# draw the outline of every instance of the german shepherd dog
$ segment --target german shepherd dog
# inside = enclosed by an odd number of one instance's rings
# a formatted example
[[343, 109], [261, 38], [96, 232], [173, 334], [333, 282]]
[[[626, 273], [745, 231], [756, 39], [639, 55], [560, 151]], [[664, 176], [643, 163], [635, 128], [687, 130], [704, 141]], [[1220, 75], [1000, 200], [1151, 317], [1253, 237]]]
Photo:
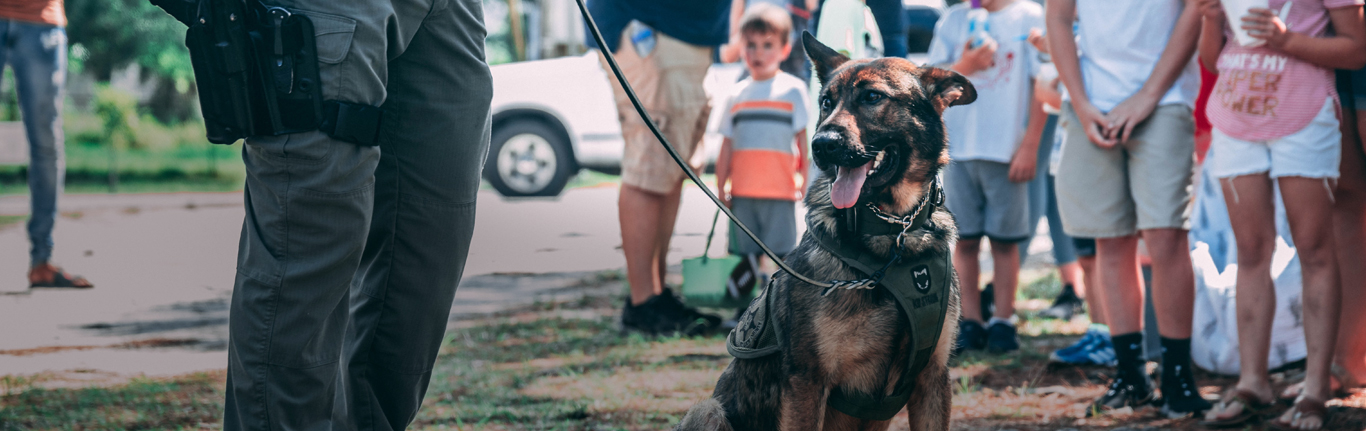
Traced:
[[[896, 387], [913, 351], [906, 314], [890, 294], [881, 288], [865, 290], [834, 289], [822, 297], [822, 289], [779, 271], [772, 284], [770, 318], [782, 327], [779, 353], [753, 359], [734, 359], [720, 377], [712, 397], [692, 407], [675, 430], [886, 430], [890, 421], [866, 421], [827, 407], [827, 398], [833, 389], [889, 394]], [[950, 106], [971, 103], [977, 96], [969, 80], [949, 70], [921, 67], [899, 57], [851, 61], [804, 32], [803, 43], [821, 82], [819, 123], [811, 142], [814, 161], [822, 173], [806, 198], [808, 230], [823, 230], [832, 237], [853, 234], [841, 232], [836, 210], [870, 203], [897, 217], [912, 213], [948, 160], [947, 137], [941, 114]], [[957, 276], [950, 276], [947, 313], [934, 352], [922, 372], [916, 376], [908, 406], [912, 430], [948, 430], [952, 392], [947, 363], [956, 335], [960, 309]], [[864, 277], [829, 252], [808, 231], [786, 261], [794, 270], [817, 280], [856, 280]], [[933, 250], [947, 255], [957, 233], [951, 214], [938, 208], [923, 228], [905, 233], [900, 256], [913, 256]], [[872, 254], [889, 260], [896, 235], [871, 236], [859, 234], [858, 240]]]

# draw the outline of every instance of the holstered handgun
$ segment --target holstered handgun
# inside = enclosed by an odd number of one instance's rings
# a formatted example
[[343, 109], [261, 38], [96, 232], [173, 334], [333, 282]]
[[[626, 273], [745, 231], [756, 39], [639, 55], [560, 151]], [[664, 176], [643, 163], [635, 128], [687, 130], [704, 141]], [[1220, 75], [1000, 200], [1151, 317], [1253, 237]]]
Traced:
[[362, 145], [376, 145], [381, 114], [378, 107], [338, 101], [323, 101], [313, 24], [308, 17], [280, 7], [268, 6], [257, 0], [149, 0], [187, 26], [186, 44], [189, 49], [209, 142], [229, 145], [240, 139], [255, 136], [272, 136], [320, 129], [334, 138]]

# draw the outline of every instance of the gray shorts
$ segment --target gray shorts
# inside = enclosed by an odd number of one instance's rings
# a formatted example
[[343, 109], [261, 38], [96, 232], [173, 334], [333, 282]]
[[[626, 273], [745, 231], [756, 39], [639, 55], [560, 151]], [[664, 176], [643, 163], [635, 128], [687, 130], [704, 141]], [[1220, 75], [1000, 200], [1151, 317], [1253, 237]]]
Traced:
[[[734, 197], [731, 203], [731, 211], [775, 253], [779, 255], [786, 255], [795, 248], [797, 240], [795, 202], [786, 200], [762, 199]], [[742, 255], [762, 253], [762, 249], [732, 222], [730, 227], [729, 250], [732, 254]]]
[[1016, 242], [1029, 238], [1030, 232], [1028, 184], [1011, 182], [1008, 178], [1009, 164], [980, 160], [954, 161], [950, 163], [944, 174], [945, 196], [946, 206], [955, 217], [961, 238], [974, 239], [985, 235], [995, 241]]
[[1114, 148], [1102, 149], [1088, 139], [1070, 104], [1064, 104], [1062, 118], [1065, 132], [1055, 184], [1058, 207], [1067, 234], [1074, 237], [1109, 238], [1131, 235], [1140, 230], [1164, 228], [1188, 229], [1194, 161], [1194, 122], [1190, 108], [1181, 104], [1159, 105], [1147, 119], [1134, 128], [1128, 141]]

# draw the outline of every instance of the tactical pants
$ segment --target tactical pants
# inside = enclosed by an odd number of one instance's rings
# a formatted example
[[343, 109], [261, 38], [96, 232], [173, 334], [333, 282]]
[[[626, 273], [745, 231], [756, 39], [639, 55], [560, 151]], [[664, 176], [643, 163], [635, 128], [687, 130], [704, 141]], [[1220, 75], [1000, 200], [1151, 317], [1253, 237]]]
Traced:
[[248, 139], [242, 154], [247, 167], [246, 210], [230, 316], [229, 359], [224, 426], [226, 430], [401, 430], [414, 419], [428, 384], [473, 232], [476, 192], [489, 141], [489, 110], [493, 84], [484, 57], [485, 30], [480, 0], [343, 1], [283, 0], [266, 2], [308, 16], [314, 21], [324, 98], [383, 107], [379, 147], [367, 147], [332, 139], [320, 132]]

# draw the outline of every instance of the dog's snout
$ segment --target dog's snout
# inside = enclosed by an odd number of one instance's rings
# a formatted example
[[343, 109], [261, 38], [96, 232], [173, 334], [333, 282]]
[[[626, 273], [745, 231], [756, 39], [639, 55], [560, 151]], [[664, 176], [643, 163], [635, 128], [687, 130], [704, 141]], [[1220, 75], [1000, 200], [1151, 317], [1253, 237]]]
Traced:
[[843, 140], [839, 133], [831, 131], [820, 131], [814, 135], [811, 144], [813, 155], [817, 157], [830, 156], [836, 154], [840, 149]]
[[873, 154], [868, 153], [855, 143], [850, 140], [846, 133], [837, 129], [826, 129], [817, 132], [813, 137], [811, 143], [812, 155], [818, 166], [826, 166], [831, 165], [847, 167], [853, 167], [863, 165], [873, 158]]

